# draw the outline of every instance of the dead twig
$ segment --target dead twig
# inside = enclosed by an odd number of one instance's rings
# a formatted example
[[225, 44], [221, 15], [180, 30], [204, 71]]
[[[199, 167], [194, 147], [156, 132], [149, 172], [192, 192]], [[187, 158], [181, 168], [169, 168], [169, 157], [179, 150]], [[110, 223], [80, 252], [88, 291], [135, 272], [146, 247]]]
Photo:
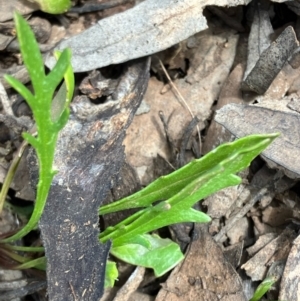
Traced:
[[[181, 102], [182, 102], [184, 106], [188, 111], [193, 119], [195, 118], [195, 116], [190, 108], [188, 104], [176, 86], [173, 82], [163, 64], [161, 60], [159, 60], [159, 62], [166, 76], [171, 87], [173, 88]], [[197, 131], [199, 142], [199, 150], [201, 154], [201, 138], [199, 126], [197, 124]]]

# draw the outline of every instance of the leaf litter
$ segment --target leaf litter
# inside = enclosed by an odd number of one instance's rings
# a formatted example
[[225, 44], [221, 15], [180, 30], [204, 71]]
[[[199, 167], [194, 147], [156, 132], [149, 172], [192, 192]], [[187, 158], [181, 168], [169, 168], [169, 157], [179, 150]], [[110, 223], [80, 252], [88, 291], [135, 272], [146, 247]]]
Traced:
[[[298, 19], [297, 1], [287, 1], [287, 7], [295, 12], [294, 19], [274, 26], [279, 17], [278, 10], [283, 9], [283, 5], [266, 1], [252, 1], [250, 5], [225, 9], [221, 6], [249, 5], [250, 1], [202, 1], [193, 11], [184, 0], [182, 6], [191, 14], [198, 15], [198, 27], [182, 26], [183, 33], [167, 26], [164, 21], [173, 11], [167, 11], [160, 16], [162, 36], [152, 34], [149, 20], [158, 13], [154, 9], [148, 20], [135, 18], [142, 6], [137, 5], [135, 9], [100, 21], [89, 32], [95, 32], [95, 28], [101, 28], [103, 34], [84, 43], [81, 36], [75, 36], [60, 43], [59, 47], [66, 45], [75, 45], [74, 65], [77, 71], [89, 70], [125, 61], [152, 53], [152, 74], [143, 102], [147, 109], [135, 116], [124, 141], [127, 162], [131, 165], [143, 186], [152, 181], [157, 174], [157, 166], [152, 166], [159, 153], [161, 165], [176, 166], [176, 154], [181, 153], [182, 139], [192, 118], [170, 87], [156, 61], [160, 58], [168, 70], [174, 83], [185, 99], [193, 113], [200, 121], [198, 125], [203, 134], [202, 153], [206, 153], [221, 143], [249, 133], [281, 131], [281, 138], [273, 145], [274, 149], [262, 156], [273, 169], [269, 169], [261, 159], [256, 160], [249, 170], [242, 174], [244, 181], [239, 186], [226, 189], [208, 198], [204, 203], [213, 220], [208, 229], [196, 226], [192, 239], [187, 249], [187, 259], [172, 272], [155, 300], [216, 300], [221, 296], [221, 300], [249, 300], [255, 288], [255, 281], [264, 279], [270, 273], [278, 278], [274, 291], [269, 293], [271, 299], [300, 300], [298, 291], [290, 289], [296, 278], [298, 246], [296, 236], [299, 201], [298, 194], [299, 163], [298, 134], [299, 116], [296, 105], [300, 96], [297, 81], [298, 74], [297, 53], [293, 54], [298, 47], [296, 18]], [[102, 90], [101, 76], [94, 79], [90, 76], [85, 78], [86, 82], [96, 83], [92, 91], [96, 100], [102, 97], [113, 101], [114, 94], [106, 86]], [[194, 143], [192, 139], [185, 145], [186, 162], [192, 159]], [[161, 110], [167, 122], [169, 139], [173, 145], [167, 142], [165, 129], [159, 118]], [[237, 249], [239, 259], [230, 261], [224, 254], [228, 254]], [[147, 287], [151, 281], [151, 274], [146, 272], [145, 279], [140, 288]], [[128, 32], [125, 32], [123, 23], [117, 26], [113, 21], [126, 18]], [[149, 27], [148, 34], [134, 36], [135, 30], [142, 30]], [[142, 300], [139, 290], [131, 295], [131, 300]], [[179, 14], [173, 21], [186, 24], [183, 15]], [[243, 41], [248, 42], [248, 54], [243, 53]], [[201, 15], [205, 6], [216, 4], [220, 7], [209, 7], [203, 12], [207, 20]], [[217, 108], [216, 123], [210, 115]], [[221, 285], [224, 279], [237, 285]], [[179, 289], [172, 281], [181, 278]], [[144, 293], [143, 297], [154, 300], [153, 296]], [[251, 28], [248, 40], [248, 32], [242, 32], [246, 27]], [[121, 178], [115, 177], [114, 183], [122, 182]], [[145, 1], [144, 6], [151, 5], [151, 1]], [[88, 30], [81, 33], [88, 38]], [[49, 67], [51, 53], [47, 53]], [[242, 26], [231, 23], [231, 18]], [[212, 236], [218, 241], [219, 246], [212, 240]], [[275, 57], [276, 67], [270, 59]], [[132, 48], [139, 40], [137, 49]], [[77, 28], [83, 30], [82, 22]], [[89, 45], [85, 50], [81, 45]], [[241, 270], [246, 270], [247, 278]], [[21, 67], [13, 63], [14, 68]], [[244, 15], [244, 8], [249, 15]]]

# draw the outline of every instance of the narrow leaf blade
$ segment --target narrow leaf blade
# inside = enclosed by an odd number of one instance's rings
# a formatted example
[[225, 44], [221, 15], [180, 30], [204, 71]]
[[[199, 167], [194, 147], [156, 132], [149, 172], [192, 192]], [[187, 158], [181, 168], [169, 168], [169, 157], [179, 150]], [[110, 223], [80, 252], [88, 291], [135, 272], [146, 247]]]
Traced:
[[[105, 214], [131, 208], [146, 207], [150, 206], [153, 202], [170, 198], [196, 179], [207, 176], [205, 175], [218, 167], [225, 168], [231, 173], [236, 173], [249, 166], [250, 162], [276, 138], [279, 134], [268, 134], [266, 135], [253, 135], [242, 138], [231, 143], [227, 143], [220, 146], [200, 159], [191, 162], [180, 169], [166, 176], [161, 177], [142, 190], [132, 195], [113, 203], [100, 208], [100, 214]], [[237, 158], [240, 156], [243, 160], [238, 161]]]
[[[71, 64], [70, 61], [67, 69], [64, 74], [64, 81], [59, 90], [53, 99], [52, 104], [52, 119], [53, 121], [57, 121], [63, 113], [66, 108], [68, 108], [71, 101], [73, 97], [74, 88], [75, 84], [75, 79]], [[61, 52], [57, 51], [54, 52], [54, 53], [57, 60], [59, 60], [60, 56], [61, 56]]]
[[276, 282], [276, 278], [274, 277], [267, 277], [257, 288], [253, 296], [249, 301], [257, 301], [261, 300], [262, 297], [271, 289], [272, 285]]
[[54, 89], [57, 87], [64, 77], [65, 74], [70, 65], [71, 57], [71, 50], [69, 49], [65, 49], [61, 54], [56, 64], [49, 74], [47, 76], [47, 83], [49, 87], [49, 88]]
[[41, 270], [46, 270], [46, 257], [45, 256], [32, 260], [28, 261], [16, 267], [16, 268], [21, 270], [22, 269], [26, 269], [35, 268]]
[[34, 97], [27, 87], [25, 86], [19, 81], [13, 77], [9, 75], [5, 75], [4, 77], [5, 79], [13, 89], [14, 89], [25, 99], [30, 107], [31, 107], [33, 102], [34, 102]]

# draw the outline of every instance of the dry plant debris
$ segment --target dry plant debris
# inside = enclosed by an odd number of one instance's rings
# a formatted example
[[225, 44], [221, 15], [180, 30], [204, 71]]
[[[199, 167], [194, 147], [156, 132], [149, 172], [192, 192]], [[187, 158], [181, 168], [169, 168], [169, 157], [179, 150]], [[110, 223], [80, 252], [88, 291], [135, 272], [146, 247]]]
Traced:
[[160, 292], [155, 300], [158, 301], [169, 300], [173, 301], [202, 300], [212, 301], [216, 300], [229, 301], [247, 301], [246, 297], [244, 296], [242, 284], [236, 271], [226, 259], [223, 254], [222, 250], [208, 233], [206, 225], [196, 225], [194, 229], [193, 239], [188, 249], [185, 260], [175, 268], [165, 284], [164, 283]]
[[300, 133], [299, 114], [288, 113], [257, 106], [230, 104], [217, 111], [217, 115], [215, 116], [215, 120], [226, 127], [232, 133], [236, 136], [239, 137], [255, 133], [260, 133], [277, 132], [281, 133], [280, 137], [269, 147], [263, 152], [263, 156], [266, 157], [273, 167], [277, 167], [284, 170], [287, 175], [293, 178], [300, 178], [300, 149], [299, 151]]
[[[136, 108], [125, 107], [129, 114], [124, 118], [124, 107], [120, 108], [120, 98], [124, 105], [127, 100], [125, 90], [116, 98], [115, 90], [123, 82], [120, 77], [107, 76], [107, 69], [99, 68], [152, 54], [151, 78], [139, 112], [128, 129], [124, 142], [127, 162], [132, 166], [113, 176], [110, 200], [123, 194], [127, 185], [132, 192], [137, 189], [137, 174], [143, 186], [147, 184], [157, 175], [158, 166], [152, 165], [159, 155], [162, 174], [177, 161], [172, 156], [185, 151], [187, 161], [192, 158], [193, 140], [188, 142], [184, 150], [180, 150], [191, 117], [166, 80], [157, 61], [161, 60], [194, 114], [200, 121], [198, 125], [203, 134], [202, 153], [206, 153], [221, 143], [252, 133], [281, 132], [281, 137], [262, 156], [274, 170], [270, 170], [262, 160], [255, 161], [251, 169], [243, 174], [244, 182], [237, 187], [228, 188], [206, 199], [204, 204], [213, 220], [207, 231], [203, 226], [195, 226], [193, 239], [188, 247], [186, 260], [173, 271], [158, 294], [155, 300], [249, 300], [255, 288], [255, 281], [264, 279], [267, 275], [276, 275], [278, 280], [273, 291], [267, 297], [274, 300], [300, 300], [298, 285], [299, 263], [298, 223], [300, 210], [298, 178], [300, 174], [299, 145], [299, 53], [298, 49], [300, 11], [298, 1], [256, 1], [244, 0], [175, 1], [169, 0], [162, 3], [150, 0], [134, 5], [134, 1], [128, 1], [111, 12], [81, 14], [77, 7], [61, 22], [67, 22], [69, 28], [57, 23], [48, 28], [44, 16], [36, 20], [37, 8], [26, 2], [0, 0], [0, 49], [4, 55], [19, 50], [12, 31], [11, 15], [16, 6], [23, 14], [34, 13], [29, 19], [36, 27], [48, 66], [52, 64], [51, 49], [58, 43], [58, 48], [69, 46], [73, 49], [75, 71], [93, 71], [82, 75], [83, 80], [73, 107], [82, 123], [81, 129], [89, 127], [90, 131], [82, 140], [91, 142], [96, 137], [113, 138], [113, 131], [122, 132], [116, 139], [119, 158], [113, 156], [114, 174], [121, 169], [123, 158], [120, 149], [125, 128], [130, 122], [131, 114]], [[0, 180], [4, 178], [11, 156], [18, 144], [20, 128], [15, 128], [3, 114], [0, 119], [6, 126], [1, 127], [0, 138], [1, 169]], [[23, 199], [33, 200], [33, 193], [28, 184], [28, 169], [25, 160], [11, 188]], [[29, 79], [15, 54], [0, 61], [0, 81], [4, 73], [10, 73], [26, 83]], [[123, 289], [128, 291], [122, 300], [154, 300], [159, 286], [147, 292], [147, 285], [141, 284], [139, 289], [128, 288], [129, 280]], [[64, 172], [73, 174], [66, 165], [70, 157], [69, 151], [77, 149], [71, 145], [66, 153], [64, 145], [81, 132], [74, 118], [69, 127], [74, 135], [67, 138], [62, 134], [62, 150], [59, 163]], [[56, 209], [50, 208], [41, 225], [50, 228]], [[9, 100], [4, 100], [6, 94], [0, 93], [4, 109], [8, 115], [12, 92], [8, 90]], [[164, 127], [159, 118], [161, 110], [165, 117], [172, 148], [168, 144]], [[81, 164], [98, 159], [100, 155], [87, 151]], [[63, 230], [74, 229], [76, 222], [65, 221]], [[72, 284], [74, 293], [68, 296], [74, 300], [81, 288]], [[48, 285], [51, 294], [55, 289], [53, 276]], [[65, 284], [57, 290], [69, 290], [69, 283]], [[103, 18], [111, 13], [126, 10], [122, 13]], [[90, 1], [85, 1], [80, 9], [87, 7]], [[90, 100], [101, 103], [99, 106], [91, 104]], [[194, 226], [184, 225], [188, 232]], [[64, 203], [54, 205], [61, 209]], [[285, 15], [286, 10], [295, 15]], [[282, 170], [286, 176], [282, 176], [278, 170]], [[63, 177], [59, 183], [66, 183]]]

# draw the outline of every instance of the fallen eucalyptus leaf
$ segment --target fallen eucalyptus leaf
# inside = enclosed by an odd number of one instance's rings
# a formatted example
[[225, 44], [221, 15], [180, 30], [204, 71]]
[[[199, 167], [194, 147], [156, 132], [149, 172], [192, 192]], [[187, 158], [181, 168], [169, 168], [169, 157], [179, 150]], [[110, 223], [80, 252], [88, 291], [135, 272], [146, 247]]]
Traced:
[[165, 282], [155, 300], [160, 301], [170, 300], [175, 301], [188, 301], [192, 300], [207, 301], [213, 301], [217, 300], [228, 301], [246, 301], [241, 280], [238, 274], [225, 257], [221, 248], [214, 240], [208, 232], [207, 225], [196, 224], [193, 233], [193, 240], [187, 252], [185, 260], [173, 270], [171, 274]]
[[259, 3], [257, 2], [253, 2], [254, 10], [254, 14], [249, 37], [248, 44], [248, 48], [247, 67], [244, 76], [244, 80], [252, 70], [259, 59], [261, 53], [267, 49], [270, 45], [272, 41], [270, 36], [273, 32], [273, 30], [270, 19], [268, 10]]
[[300, 147], [300, 126], [299, 121], [300, 115], [281, 111], [274, 110], [253, 105], [247, 105], [229, 104], [216, 112], [215, 120], [222, 125], [237, 137], [241, 137], [252, 134], [280, 132], [280, 136], [265, 150], [262, 152], [262, 156], [268, 163], [272, 167], [276, 167], [283, 170], [285, 174], [291, 178], [300, 178]]
[[[207, 1], [189, 0], [183, 0], [179, 1], [171, 0], [160, 1], [152, 0], [147, 0], [126, 11], [101, 20], [92, 27], [80, 34], [62, 42], [58, 45], [58, 49], [72, 48], [72, 65], [75, 72], [83, 72], [109, 65], [124, 62], [135, 58], [142, 57], [164, 50], [197, 33], [207, 28], [206, 18], [202, 14], [204, 7], [210, 5], [226, 6], [247, 5], [251, 0], [211, 0]], [[55, 61], [50, 53], [46, 59], [46, 65], [51, 68]]]
[[[122, 143], [127, 128], [145, 92], [148, 80], [149, 66], [149, 60], [132, 61], [123, 66], [119, 84], [115, 89], [116, 100], [107, 102], [101, 106], [91, 103], [87, 97], [76, 97], [71, 104], [71, 117], [67, 125], [60, 134], [57, 145], [55, 157], [55, 166], [60, 168], [53, 180], [42, 217], [39, 224], [47, 258], [47, 276], [49, 300], [56, 300], [73, 301], [74, 299], [95, 301], [101, 298], [103, 291], [105, 264], [111, 243], [100, 244], [97, 238], [99, 233], [97, 209], [105, 198], [111, 185], [111, 178], [118, 173], [123, 163], [124, 157]], [[28, 159], [33, 182], [37, 176], [35, 172], [34, 157], [29, 154]], [[69, 289], [72, 284], [73, 290]]]

